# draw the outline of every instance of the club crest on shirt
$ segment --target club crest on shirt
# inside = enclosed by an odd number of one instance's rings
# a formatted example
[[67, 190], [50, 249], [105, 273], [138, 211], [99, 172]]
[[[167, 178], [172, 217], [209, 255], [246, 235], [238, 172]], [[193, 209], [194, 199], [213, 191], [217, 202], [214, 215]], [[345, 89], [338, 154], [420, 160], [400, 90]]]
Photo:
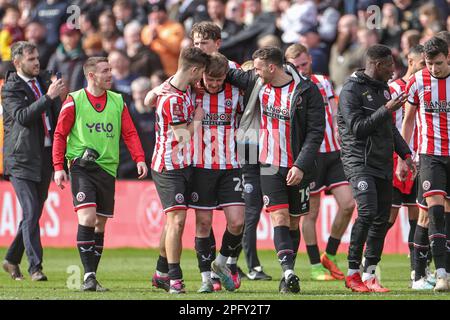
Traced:
[[173, 114], [176, 116], [183, 116], [183, 106], [178, 104], [174, 104], [173, 107]]

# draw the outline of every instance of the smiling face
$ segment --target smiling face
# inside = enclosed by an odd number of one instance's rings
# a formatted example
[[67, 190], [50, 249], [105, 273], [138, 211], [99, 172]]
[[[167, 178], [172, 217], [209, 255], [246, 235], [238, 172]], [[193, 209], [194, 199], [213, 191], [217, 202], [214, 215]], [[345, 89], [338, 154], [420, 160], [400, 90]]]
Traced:
[[264, 84], [268, 84], [269, 83], [273, 80], [275, 70], [275, 66], [274, 64], [270, 64], [266, 61], [259, 58], [255, 58], [257, 59], [254, 59], [254, 69], [256, 73], [262, 80]]
[[226, 74], [222, 75], [224, 76], [216, 77], [212, 76], [205, 73], [203, 75], [203, 83], [207, 91], [212, 94], [215, 94], [221, 91], [226, 77]]
[[395, 68], [394, 61], [392, 56], [389, 56], [376, 62], [376, 68], [377, 78], [385, 82], [389, 81], [392, 77], [394, 73]]

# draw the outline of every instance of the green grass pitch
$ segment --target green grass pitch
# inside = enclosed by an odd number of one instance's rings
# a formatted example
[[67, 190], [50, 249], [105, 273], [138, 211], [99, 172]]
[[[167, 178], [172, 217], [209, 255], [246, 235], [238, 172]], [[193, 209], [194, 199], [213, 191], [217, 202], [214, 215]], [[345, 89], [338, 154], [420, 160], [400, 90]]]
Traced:
[[[372, 300], [387, 300], [450, 299], [450, 293], [416, 292], [409, 289], [409, 259], [404, 255], [384, 255], [381, 264], [382, 283], [393, 291], [387, 294], [355, 294], [346, 289], [343, 281], [319, 282], [309, 280], [308, 260], [305, 253], [301, 253], [297, 262], [296, 271], [301, 280], [301, 293], [296, 295], [280, 295], [277, 290], [281, 272], [274, 251], [260, 251], [260, 258], [267, 273], [273, 276], [274, 280], [270, 281], [255, 281], [243, 280], [241, 288], [235, 292], [230, 293], [225, 291], [211, 294], [201, 294], [195, 293], [200, 284], [200, 276], [194, 251], [185, 249], [182, 256], [182, 267], [186, 286], [187, 294], [174, 296], [160, 290], [152, 288], [150, 279], [155, 267], [159, 251], [152, 249], [105, 249], [98, 273], [98, 279], [102, 285], [112, 290], [105, 293], [84, 293], [74, 289], [68, 289], [67, 283], [74, 283], [78, 278], [76, 273], [67, 273], [82, 267], [76, 249], [53, 249], [45, 248], [44, 253], [44, 271], [49, 278], [48, 282], [31, 282], [28, 274], [26, 274], [27, 262], [25, 256], [21, 268], [26, 277], [26, 281], [13, 281], [2, 269], [0, 273], [0, 299], [106, 299], [171, 300], [175, 299], [212, 300], [295, 300], [353, 300], [357, 299]], [[346, 266], [345, 255], [338, 255], [341, 267]], [[6, 249], [0, 247], [0, 257], [4, 257]], [[240, 266], [246, 270], [244, 261], [240, 261]]]

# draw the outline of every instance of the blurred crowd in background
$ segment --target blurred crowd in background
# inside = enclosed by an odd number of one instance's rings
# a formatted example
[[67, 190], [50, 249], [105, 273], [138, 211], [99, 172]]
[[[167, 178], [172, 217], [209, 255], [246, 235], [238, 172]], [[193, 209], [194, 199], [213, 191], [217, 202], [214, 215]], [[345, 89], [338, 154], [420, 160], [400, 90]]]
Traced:
[[[155, 140], [154, 126], [155, 118], [154, 111], [143, 105], [144, 98], [147, 92], [176, 72], [179, 53], [183, 47], [191, 46], [190, 31], [194, 23], [205, 20], [212, 21], [222, 28], [222, 41], [221, 52], [229, 59], [241, 64], [250, 59], [253, 52], [260, 47], [273, 45], [284, 49], [292, 43], [301, 43], [308, 47], [313, 59], [313, 73], [329, 75], [338, 94], [346, 79], [353, 71], [363, 66], [365, 50], [375, 43], [385, 44], [393, 50], [396, 65], [395, 78], [403, 75], [406, 68], [406, 56], [411, 48], [429, 39], [439, 31], [450, 30], [449, 8], [450, 0], [392, 0], [327, 0], [323, 1], [299, 0], [163, 0], [0, 0], [0, 81], [4, 81], [7, 72], [12, 69], [10, 46], [16, 41], [27, 40], [37, 45], [40, 56], [41, 68], [62, 73], [68, 92], [81, 89], [85, 84], [82, 66], [87, 58], [93, 56], [107, 56], [111, 64], [115, 91], [122, 93], [129, 109], [145, 150], [147, 165], [150, 166]], [[123, 142], [118, 177], [124, 179], [137, 179], [135, 165]]]

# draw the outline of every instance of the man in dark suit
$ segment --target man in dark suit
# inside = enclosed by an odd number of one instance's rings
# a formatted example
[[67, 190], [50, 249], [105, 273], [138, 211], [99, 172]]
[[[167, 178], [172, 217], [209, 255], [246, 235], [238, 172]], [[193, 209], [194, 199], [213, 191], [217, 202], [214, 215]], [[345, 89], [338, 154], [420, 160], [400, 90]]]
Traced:
[[4, 113], [4, 159], [5, 177], [11, 181], [23, 211], [23, 219], [20, 224], [16, 236], [7, 252], [3, 266], [4, 270], [10, 274], [13, 279], [20, 280], [24, 278], [19, 267], [24, 251], [29, 259], [29, 272], [33, 281], [44, 281], [48, 279], [42, 271], [43, 251], [40, 239], [40, 232], [39, 221], [47, 195], [52, 173], [52, 160], [51, 155], [54, 130], [61, 105], [60, 95], [64, 87], [61, 79], [51, 83], [49, 72], [40, 72], [39, 55], [36, 46], [28, 42], [22, 41], [14, 44], [12, 48], [12, 60], [17, 72], [8, 73], [1, 93]]

